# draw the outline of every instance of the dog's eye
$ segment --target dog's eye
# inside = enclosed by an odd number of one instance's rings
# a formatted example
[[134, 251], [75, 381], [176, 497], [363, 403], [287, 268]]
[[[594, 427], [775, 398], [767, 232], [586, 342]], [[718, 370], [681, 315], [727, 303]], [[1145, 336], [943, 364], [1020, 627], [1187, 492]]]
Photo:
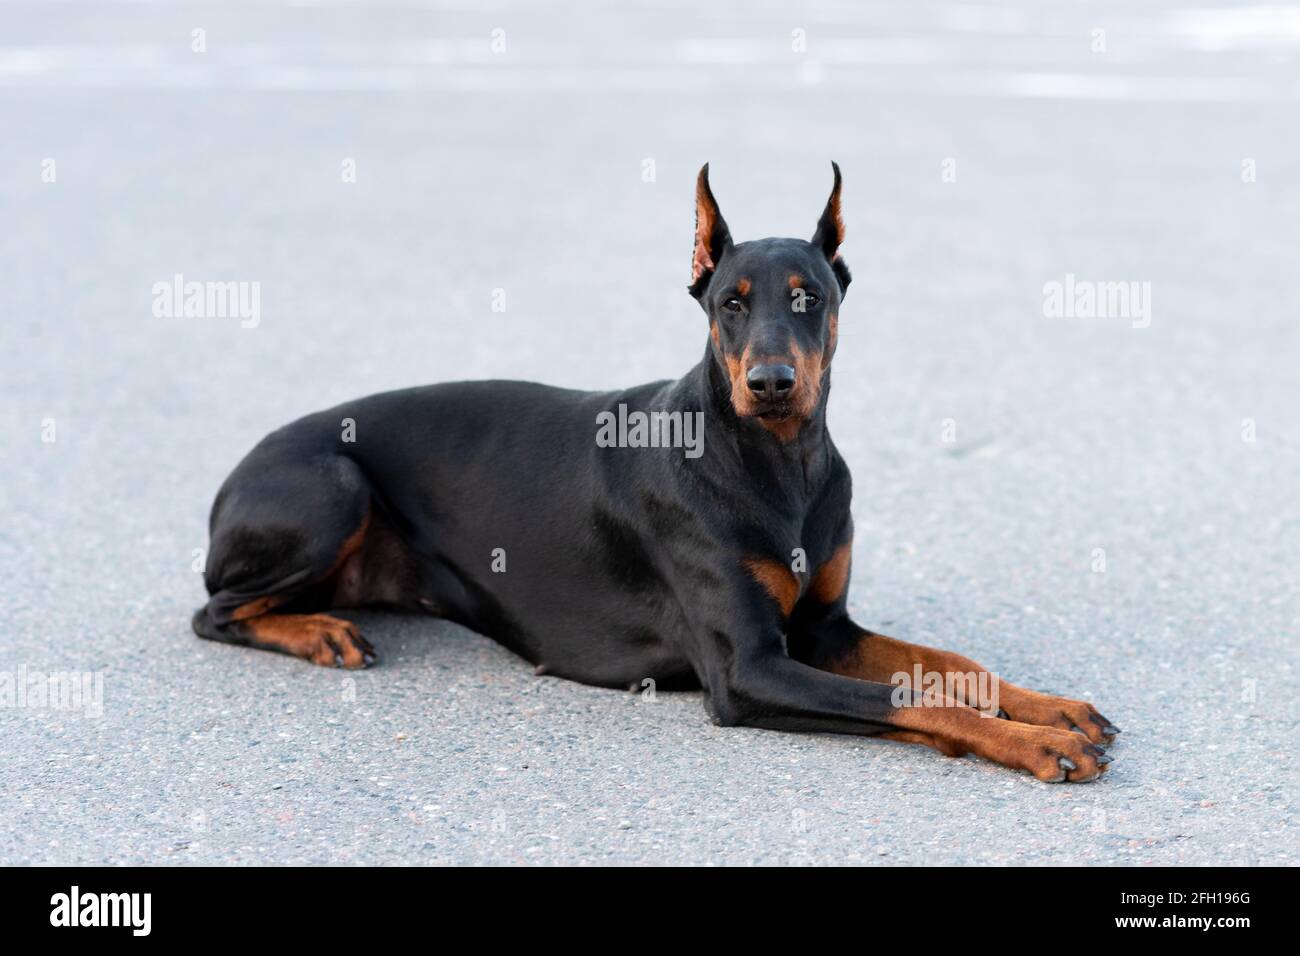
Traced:
[[805, 293], [804, 300], [804, 305], [806, 309], [811, 309], [820, 303], [820, 300], [818, 296], [812, 293]]
[[731, 297], [724, 301], [722, 308], [727, 312], [737, 313], [742, 310], [742, 303], [736, 297]]

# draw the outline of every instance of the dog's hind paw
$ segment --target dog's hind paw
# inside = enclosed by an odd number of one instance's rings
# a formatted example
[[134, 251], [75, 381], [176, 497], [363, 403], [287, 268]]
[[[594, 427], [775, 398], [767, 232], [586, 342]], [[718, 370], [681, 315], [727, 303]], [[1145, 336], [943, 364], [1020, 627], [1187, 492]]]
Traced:
[[319, 665], [357, 669], [367, 667], [377, 659], [374, 649], [351, 622], [323, 614], [295, 615], [268, 614], [241, 623], [252, 635], [257, 645], [297, 656]]

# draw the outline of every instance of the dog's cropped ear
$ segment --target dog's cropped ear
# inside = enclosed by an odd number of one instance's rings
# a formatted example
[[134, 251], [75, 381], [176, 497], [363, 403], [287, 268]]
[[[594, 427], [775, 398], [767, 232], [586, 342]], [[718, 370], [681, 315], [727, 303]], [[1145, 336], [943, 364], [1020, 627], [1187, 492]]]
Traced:
[[839, 283], [842, 296], [846, 290], [851, 280], [849, 269], [840, 257], [838, 250], [844, 239], [845, 232], [841, 212], [841, 195], [842, 177], [837, 163], [832, 162], [834, 178], [832, 191], [825, 208], [818, 222], [811, 244], [823, 252], [830, 263]]
[[696, 192], [696, 215], [691, 284], [689, 288], [691, 295], [698, 299], [702, 295], [722, 256], [732, 245], [732, 239], [711, 190], [708, 177], [709, 168], [707, 162], [698, 173]]

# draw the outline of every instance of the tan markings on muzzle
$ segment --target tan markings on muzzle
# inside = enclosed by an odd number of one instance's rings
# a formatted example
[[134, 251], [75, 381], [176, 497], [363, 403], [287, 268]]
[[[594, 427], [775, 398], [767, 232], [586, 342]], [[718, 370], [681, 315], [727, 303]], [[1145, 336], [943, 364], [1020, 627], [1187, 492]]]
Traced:
[[[797, 436], [803, 424], [815, 409], [820, 399], [824, 366], [818, 353], [804, 353], [792, 341], [790, 357], [771, 357], [766, 360], [773, 364], [788, 364], [795, 369], [795, 385], [787, 401], [791, 413], [783, 420], [757, 419], [758, 423], [783, 443], [787, 443]], [[752, 364], [752, 351], [747, 347], [742, 356], [725, 356], [731, 386], [731, 400], [737, 415], [749, 418], [757, 416], [760, 410], [760, 403], [755, 400], [747, 385], [747, 373]]]
[[821, 396], [823, 371], [822, 356], [817, 353], [804, 353], [797, 344], [791, 343], [793, 358], [791, 363], [795, 370], [795, 386], [790, 397], [792, 409], [790, 417], [780, 421], [763, 421], [759, 422], [782, 442], [787, 443], [795, 438], [805, 422], [815, 411]]
[[729, 354], [724, 356], [731, 385], [731, 401], [736, 414], [742, 417], [749, 417], [757, 414], [758, 406], [747, 386], [747, 371], [750, 366], [752, 354], [748, 346], [741, 355], [737, 356]]

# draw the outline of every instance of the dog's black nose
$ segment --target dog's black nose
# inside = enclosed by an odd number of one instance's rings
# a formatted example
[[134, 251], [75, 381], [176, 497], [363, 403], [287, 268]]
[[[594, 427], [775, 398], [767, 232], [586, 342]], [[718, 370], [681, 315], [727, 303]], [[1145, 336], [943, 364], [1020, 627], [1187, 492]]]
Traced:
[[766, 401], [774, 401], [786, 397], [795, 385], [796, 377], [795, 369], [787, 365], [759, 365], [750, 369], [746, 377], [747, 386], [756, 398]]

